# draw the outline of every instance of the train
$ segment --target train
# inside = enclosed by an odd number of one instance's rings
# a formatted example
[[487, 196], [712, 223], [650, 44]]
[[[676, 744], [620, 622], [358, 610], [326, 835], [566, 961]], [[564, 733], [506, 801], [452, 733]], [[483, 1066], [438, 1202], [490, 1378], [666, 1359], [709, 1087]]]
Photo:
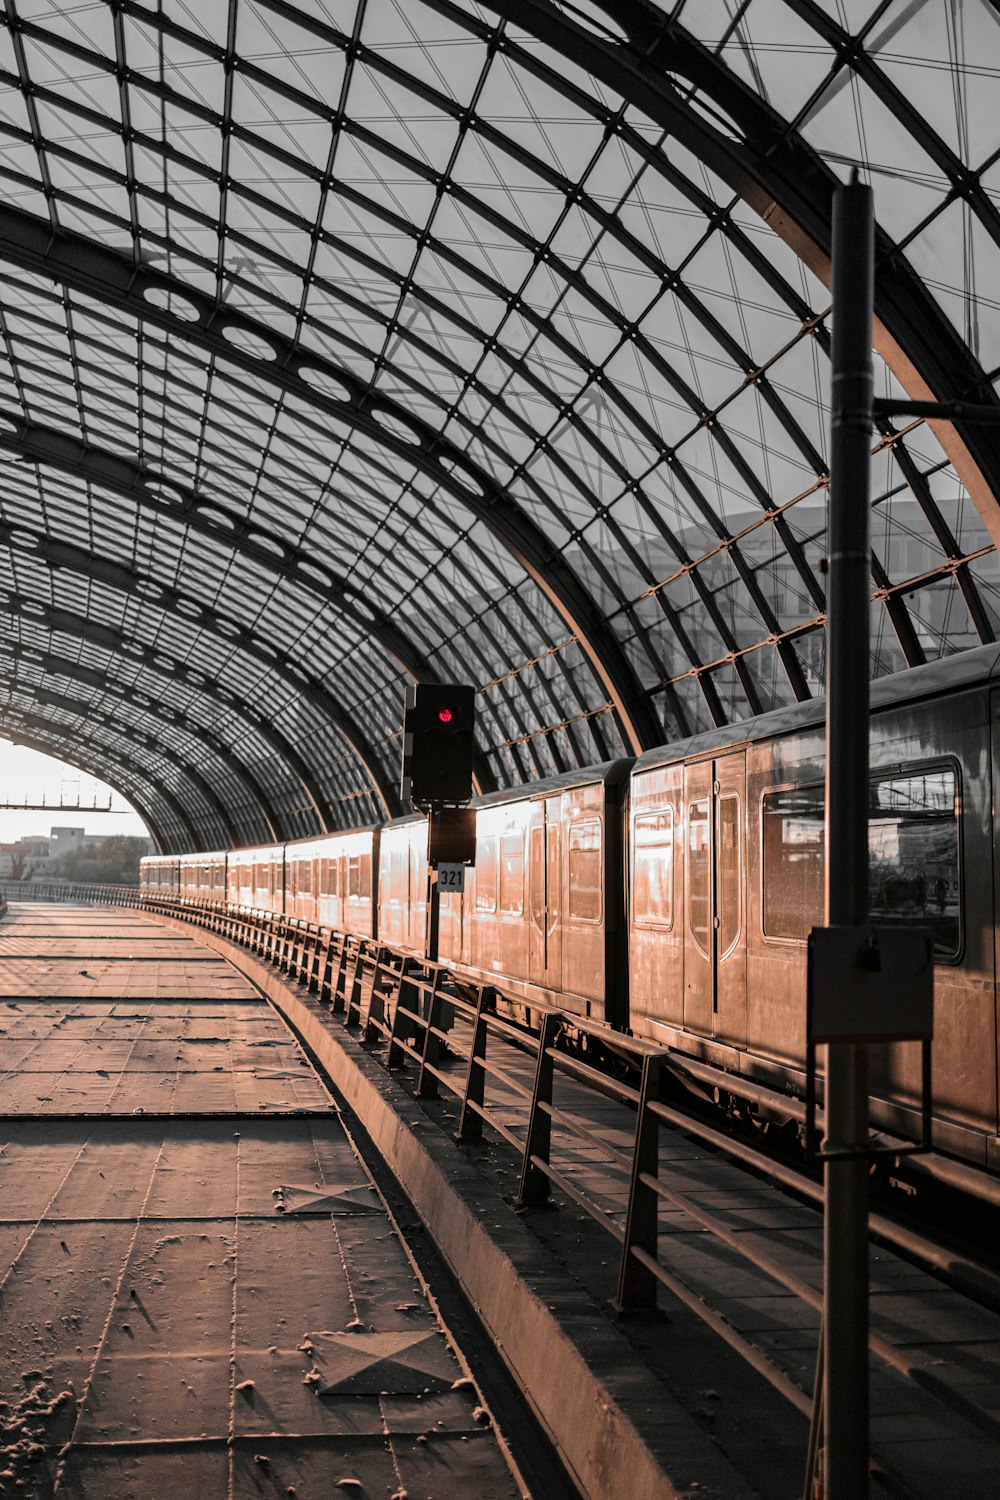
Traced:
[[[698, 734], [631, 759], [621, 759], [476, 799], [476, 855], [462, 891], [440, 897], [440, 958], [473, 977], [488, 978], [527, 1021], [542, 1001], [608, 1030], [649, 1039], [705, 1077], [715, 1077], [741, 1111], [766, 1122], [791, 1118], [787, 1103], [805, 1092], [807, 934], [824, 920], [824, 703], [816, 699]], [[933, 1129], [935, 1147], [995, 1173], [999, 1166], [996, 890], [1000, 873], [1000, 820], [994, 788], [1000, 786], [1000, 646], [988, 646], [877, 680], [871, 688], [869, 854], [872, 921], [924, 931], [934, 947]], [[143, 891], [185, 902], [220, 902], [298, 917], [423, 953], [427, 921], [427, 824], [419, 814], [371, 827], [261, 848], [146, 858], [140, 871]], [[920, 1134], [921, 1049], [917, 1042], [872, 1047], [872, 1119], [877, 1128], [910, 1138]]]

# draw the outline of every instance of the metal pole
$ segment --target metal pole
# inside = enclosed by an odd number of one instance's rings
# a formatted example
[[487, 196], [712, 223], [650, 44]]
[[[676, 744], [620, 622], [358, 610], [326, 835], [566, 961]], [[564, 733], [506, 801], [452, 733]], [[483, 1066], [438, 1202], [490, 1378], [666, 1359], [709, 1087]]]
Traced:
[[[870, 532], [869, 491], [873, 391], [872, 360], [874, 241], [872, 191], [854, 178], [834, 194], [832, 264], [832, 368], [827, 651], [826, 924], [859, 925], [868, 919], [868, 797]], [[862, 1157], [825, 1162], [824, 1429], [825, 1500], [861, 1500], [869, 1495], [868, 1262], [868, 1163]], [[867, 1054], [863, 1043], [828, 1045], [826, 1081], [826, 1150], [861, 1150], [868, 1142]]]
[[434, 865], [430, 864], [430, 852], [433, 842], [433, 827], [441, 812], [437, 807], [428, 807], [427, 812], [427, 927], [424, 944], [424, 958], [429, 963], [438, 963], [439, 932], [441, 932], [441, 888], [438, 884], [438, 871]]

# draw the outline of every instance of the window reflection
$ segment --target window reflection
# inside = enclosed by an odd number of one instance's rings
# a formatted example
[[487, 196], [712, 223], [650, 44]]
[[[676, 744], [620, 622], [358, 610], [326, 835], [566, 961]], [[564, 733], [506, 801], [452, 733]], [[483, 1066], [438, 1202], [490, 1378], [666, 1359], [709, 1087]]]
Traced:
[[[939, 956], [955, 956], [960, 948], [960, 886], [957, 775], [950, 767], [872, 778], [869, 795], [870, 919], [884, 925], [914, 925], [930, 933]], [[802, 939], [824, 920], [825, 830], [824, 788], [817, 784], [766, 794], [762, 802], [763, 928], [766, 936]]]

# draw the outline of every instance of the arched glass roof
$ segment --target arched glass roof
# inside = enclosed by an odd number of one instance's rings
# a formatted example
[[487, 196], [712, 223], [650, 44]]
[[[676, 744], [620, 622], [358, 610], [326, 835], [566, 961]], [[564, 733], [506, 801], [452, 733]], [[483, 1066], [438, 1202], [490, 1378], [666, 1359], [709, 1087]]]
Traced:
[[[878, 393], [993, 403], [1000, 358], [997, 76], [1000, 12], [993, 0], [678, 0], [678, 4], [439, 0], [6, 1], [0, 20], [0, 608], [0, 729], [94, 769], [128, 794], [166, 849], [291, 837], [395, 813], [402, 691], [411, 680], [472, 680], [479, 688], [479, 785], [485, 790], [603, 759], [816, 694], [823, 681], [830, 195], [856, 164], [873, 184], [878, 225]], [[998, 620], [998, 456], [992, 428], [908, 421], [873, 430], [872, 674], [878, 675], [994, 639]]]

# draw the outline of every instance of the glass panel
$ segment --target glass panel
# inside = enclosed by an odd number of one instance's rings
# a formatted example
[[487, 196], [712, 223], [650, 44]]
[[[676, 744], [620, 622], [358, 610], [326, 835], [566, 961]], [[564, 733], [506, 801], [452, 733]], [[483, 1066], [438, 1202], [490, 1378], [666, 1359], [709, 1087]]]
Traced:
[[717, 839], [718, 843], [717, 892], [719, 927], [718, 955], [720, 959], [725, 958], [735, 945], [740, 934], [742, 917], [742, 878], [740, 816], [740, 798], [734, 794], [721, 797], [718, 808]]
[[571, 921], [596, 923], [600, 921], [602, 912], [601, 871], [602, 829], [599, 819], [589, 819], [570, 826], [568, 846], [568, 916]]
[[702, 954], [709, 958], [709, 938], [711, 915], [710, 886], [709, 801], [705, 799], [690, 804], [688, 810], [688, 841], [687, 920], [689, 930]]
[[870, 905], [872, 918], [885, 925], [914, 925], [931, 932], [937, 954], [954, 956], [960, 948], [960, 887], [958, 821], [956, 808], [957, 776], [953, 770], [944, 768], [874, 780], [871, 787], [869, 825]]
[[477, 851], [476, 874], [476, 911], [495, 912], [497, 905], [497, 840], [494, 836], [483, 840]]
[[543, 826], [537, 825], [530, 830], [530, 864], [529, 868], [530, 912], [532, 921], [537, 929], [542, 930], [545, 912], [545, 902], [543, 852]]
[[825, 817], [824, 790], [822, 784], [789, 789], [764, 795], [762, 809], [762, 896], [763, 928], [765, 936], [804, 939], [812, 927], [824, 921]]
[[673, 808], [667, 807], [640, 814], [635, 818], [633, 828], [633, 877], [632, 906], [635, 925], [640, 926], [669, 928], [672, 924], [673, 844]]
[[522, 829], [514, 829], [502, 834], [500, 848], [500, 885], [501, 907], [502, 912], [519, 913], [523, 910], [524, 878], [524, 835]]

